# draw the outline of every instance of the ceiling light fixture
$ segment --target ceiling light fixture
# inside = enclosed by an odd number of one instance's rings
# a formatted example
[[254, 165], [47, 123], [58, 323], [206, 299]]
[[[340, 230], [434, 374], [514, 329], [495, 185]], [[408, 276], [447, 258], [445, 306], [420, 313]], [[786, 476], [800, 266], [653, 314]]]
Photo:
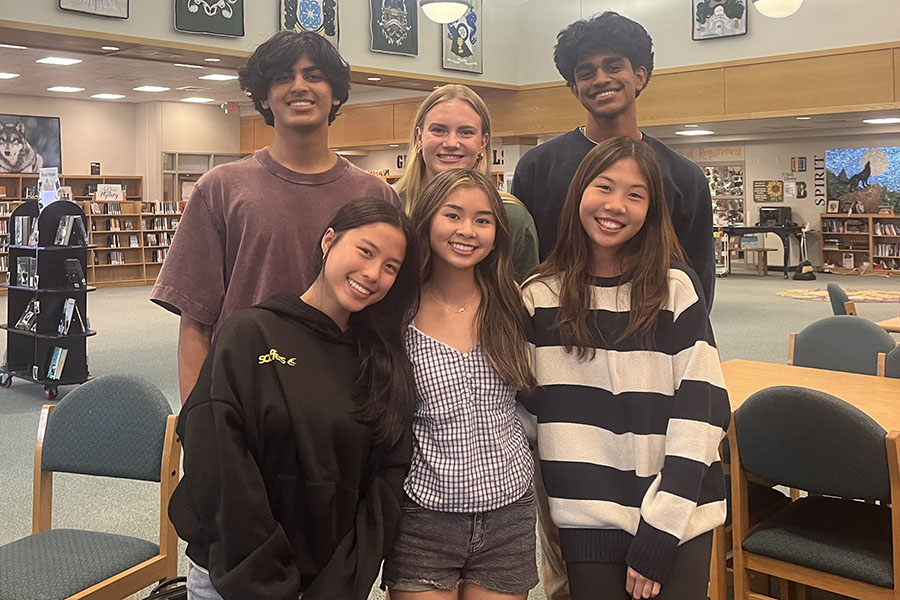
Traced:
[[390, 144], [389, 146], [393, 148], [399, 147], [401, 145], [397, 144]]
[[221, 59], [212, 57], [208, 57], [204, 59], [205, 62], [209, 62], [214, 63], [221, 62]]
[[209, 103], [214, 101], [214, 98], [198, 97], [190, 97], [186, 98], [182, 98], [181, 101], [191, 103]]
[[380, 77], [368, 77], [367, 80], [373, 82], [381, 81], [383, 79]]
[[701, 129], [686, 129], [688, 130], [675, 131], [676, 135], [689, 136], [698, 136], [713, 135], [714, 133], [713, 131]]
[[862, 123], [871, 124], [896, 124], [900, 123], [900, 118], [896, 117], [887, 117], [885, 118], [876, 118], [864, 119]]
[[27, 49], [27, 47], [25, 46], [10, 44], [4, 44], [0, 43], [0, 48], [15, 49]]
[[804, 0], [752, 0], [753, 5], [762, 15], [772, 18], [782, 18], [790, 16], [797, 12]]
[[51, 56], [36, 60], [35, 63], [48, 64], [62, 66], [69, 66], [83, 62], [81, 59], [54, 57]]
[[19, 74], [15, 73], [10, 73], [0, 72], [0, 80], [8, 79], [12, 79], [20, 76]]
[[107, 51], [116, 51], [120, 50], [120, 48], [116, 46], [101, 46], [101, 49]]
[[214, 74], [216, 73], [202, 76], [198, 78], [202, 80], [219, 81], [227, 81], [239, 79], [237, 75], [223, 74]]
[[795, 120], [810, 120], [813, 118], [809, 116], [799, 116], [795, 118], [797, 119]]
[[121, 99], [127, 97], [121, 94], [101, 93], [97, 94], [91, 95], [91, 98], [97, 99], [110, 100], [116, 100]]
[[196, 65], [180, 63], [174, 63], [173, 66], [185, 68], [198, 69], [205, 69], [206, 67], [200, 65]]
[[695, 124], [687, 124], [683, 126], [686, 128], [698, 128], [699, 126]]
[[453, 22], [463, 17], [472, 7], [471, 0], [420, 0], [419, 3], [425, 15], [434, 22], [444, 24]]
[[81, 92], [86, 89], [81, 87], [61, 86], [54, 86], [46, 89], [48, 91], [66, 93], [72, 93]]
[[171, 88], [161, 86], [146, 85], [133, 88], [133, 91], [146, 92], [156, 93], [161, 92], [169, 91]]

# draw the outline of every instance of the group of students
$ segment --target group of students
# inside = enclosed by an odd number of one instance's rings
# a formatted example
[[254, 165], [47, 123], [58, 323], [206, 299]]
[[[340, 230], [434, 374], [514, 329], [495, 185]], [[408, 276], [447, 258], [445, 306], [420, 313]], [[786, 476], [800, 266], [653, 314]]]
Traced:
[[[312, 34], [281, 32], [259, 47], [239, 75], [257, 108], [276, 129], [272, 146], [204, 175], [196, 187], [151, 298], [181, 316], [178, 350], [183, 406], [177, 428], [184, 447], [184, 476], [171, 498], [169, 515], [188, 547], [190, 599], [366, 599], [379, 573], [392, 600], [522, 600], [538, 582], [535, 527], [540, 520], [543, 581], [548, 598], [705, 598], [712, 530], [725, 520], [724, 480], [718, 450], [730, 413], [708, 314], [711, 235], [694, 239], [712, 205], [692, 188], [699, 170], [638, 131], [633, 102], [653, 71], [649, 37], [640, 25], [610, 11], [559, 33], [556, 64], [590, 115], [585, 130], [576, 130], [591, 146], [524, 157], [512, 189], [522, 200], [498, 192], [489, 175], [490, 116], [484, 101], [467, 86], [445, 85], [426, 97], [415, 118], [406, 173], [393, 190], [327, 150], [327, 130], [349, 93], [349, 68], [331, 44]], [[555, 215], [543, 190], [554, 181], [562, 188]], [[635, 49], [635, 26], [644, 34], [649, 66]], [[560, 162], [578, 160], [568, 176]]]

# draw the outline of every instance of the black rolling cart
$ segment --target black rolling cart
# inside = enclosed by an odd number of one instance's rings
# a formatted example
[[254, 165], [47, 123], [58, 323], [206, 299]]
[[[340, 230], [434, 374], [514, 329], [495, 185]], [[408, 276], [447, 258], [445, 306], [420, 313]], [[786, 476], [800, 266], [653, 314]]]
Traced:
[[[0, 370], [0, 387], [9, 388], [14, 377], [41, 384], [46, 398], [52, 400], [58, 396], [58, 386], [80, 384], [90, 379], [87, 356], [87, 338], [96, 334], [89, 327], [87, 316], [87, 293], [96, 288], [86, 286], [86, 273], [88, 245], [85, 214], [77, 204], [66, 201], [52, 202], [39, 214], [38, 202], [34, 200], [21, 204], [9, 218], [9, 268], [8, 283], [3, 286], [8, 289], [7, 323], [1, 326], [7, 333], [7, 356]], [[37, 235], [33, 235], [36, 221]]]

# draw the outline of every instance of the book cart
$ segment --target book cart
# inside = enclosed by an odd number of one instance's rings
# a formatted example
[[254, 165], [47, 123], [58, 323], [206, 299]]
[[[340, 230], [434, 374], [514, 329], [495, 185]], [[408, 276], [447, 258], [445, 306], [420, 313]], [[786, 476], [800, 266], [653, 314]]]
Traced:
[[[7, 323], [1, 326], [7, 333], [7, 355], [0, 371], [0, 387], [9, 388], [14, 377], [41, 384], [46, 398], [51, 401], [58, 396], [58, 386], [81, 384], [90, 378], [87, 357], [87, 338], [96, 334], [89, 327], [87, 316], [87, 293], [96, 288], [86, 286], [87, 251], [91, 247], [87, 244], [84, 212], [76, 203], [65, 201], [52, 202], [39, 214], [38, 201], [32, 200], [19, 205], [9, 218], [9, 268], [8, 282], [2, 286], [8, 289]], [[37, 222], [37, 236], [32, 230]]]

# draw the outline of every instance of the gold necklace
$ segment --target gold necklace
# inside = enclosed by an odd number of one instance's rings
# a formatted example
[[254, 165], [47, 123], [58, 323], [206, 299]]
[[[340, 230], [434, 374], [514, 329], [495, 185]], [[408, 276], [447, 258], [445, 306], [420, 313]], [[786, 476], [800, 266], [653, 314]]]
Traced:
[[463, 306], [458, 309], [439, 300], [429, 291], [428, 294], [435, 302], [442, 305], [447, 308], [453, 312], [458, 314], [464, 312], [467, 307], [468, 303], [477, 295], [478, 292], [477, 288], [470, 297], [466, 301]]

